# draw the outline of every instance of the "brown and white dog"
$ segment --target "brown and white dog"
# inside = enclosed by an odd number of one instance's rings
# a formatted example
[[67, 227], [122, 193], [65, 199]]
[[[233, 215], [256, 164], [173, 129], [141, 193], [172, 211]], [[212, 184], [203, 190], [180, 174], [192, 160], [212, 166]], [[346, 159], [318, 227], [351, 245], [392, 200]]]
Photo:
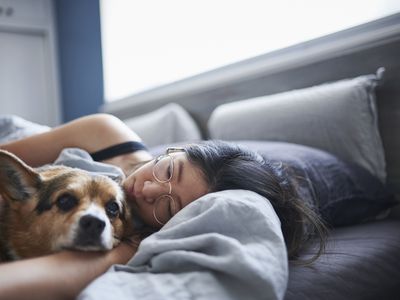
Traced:
[[0, 194], [3, 199], [0, 211], [0, 261], [11, 260], [40, 256], [66, 249], [74, 249], [88, 251], [109, 250], [116, 246], [123, 238], [131, 233], [132, 227], [130, 213], [125, 201], [124, 193], [118, 184], [106, 176], [94, 175], [82, 170], [61, 166], [50, 166], [34, 169], [27, 165], [11, 153], [0, 150]]

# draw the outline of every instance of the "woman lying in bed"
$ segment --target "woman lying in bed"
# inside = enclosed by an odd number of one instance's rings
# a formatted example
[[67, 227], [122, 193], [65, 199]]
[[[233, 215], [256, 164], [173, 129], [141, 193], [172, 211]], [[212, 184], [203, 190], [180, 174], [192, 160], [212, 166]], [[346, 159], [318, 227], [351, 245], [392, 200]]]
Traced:
[[[209, 193], [227, 190], [250, 190], [268, 199], [279, 218], [289, 258], [294, 259], [311, 233], [304, 228], [309, 228], [321, 238], [320, 253], [323, 249], [323, 225], [314, 212], [304, 205], [286, 178], [282, 178], [278, 167], [269, 164], [255, 153], [227, 143], [219, 142], [206, 142], [186, 145], [182, 148], [167, 149], [165, 154], [153, 160], [140, 138], [115, 117], [103, 114], [99, 114], [81, 118], [41, 134], [35, 135], [21, 140], [0, 145], [0, 149], [4, 149], [13, 153], [30, 165], [35, 167], [54, 162], [64, 148], [79, 148], [91, 154], [92, 159], [121, 168], [126, 176], [123, 185], [127, 198], [131, 202], [142, 222], [156, 231], [169, 222], [176, 213], [197, 199]], [[105, 272], [112, 264], [125, 264], [136, 252], [136, 247], [127, 243], [123, 243], [107, 253], [90, 253], [65, 251], [52, 255], [0, 265], [0, 297], [15, 299], [52, 299], [73, 298], [94, 279]], [[232, 219], [228, 227], [239, 221]]]

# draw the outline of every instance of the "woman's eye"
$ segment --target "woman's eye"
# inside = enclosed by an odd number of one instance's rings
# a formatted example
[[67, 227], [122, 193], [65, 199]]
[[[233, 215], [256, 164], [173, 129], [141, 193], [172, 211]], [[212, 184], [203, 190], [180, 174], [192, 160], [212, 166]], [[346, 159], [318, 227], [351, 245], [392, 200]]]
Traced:
[[56, 204], [59, 209], [65, 212], [69, 211], [70, 210], [78, 204], [78, 200], [77, 198], [70, 194], [64, 194], [60, 196], [59, 196], [56, 201]]
[[172, 176], [172, 169], [170, 164], [167, 168], [166, 172], [167, 178], [171, 178]]
[[171, 197], [168, 202], [168, 208], [167, 206], [168, 213], [171, 218], [177, 213], [176, 200], [173, 200], [175, 199]]
[[170, 202], [168, 202], [168, 212], [170, 217], [172, 218], [174, 215], [172, 206]]
[[114, 218], [118, 216], [119, 212], [119, 208], [118, 204], [114, 201], [109, 201], [106, 205], [106, 211], [107, 215], [111, 218]]

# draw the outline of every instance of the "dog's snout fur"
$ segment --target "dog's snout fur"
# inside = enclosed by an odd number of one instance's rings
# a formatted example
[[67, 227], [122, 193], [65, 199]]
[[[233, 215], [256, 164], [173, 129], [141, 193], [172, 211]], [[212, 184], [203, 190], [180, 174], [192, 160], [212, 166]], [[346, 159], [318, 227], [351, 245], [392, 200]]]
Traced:
[[106, 222], [93, 215], [85, 215], [80, 218], [79, 223], [78, 229], [74, 243], [77, 247], [83, 250], [88, 249], [95, 247], [99, 249], [105, 248], [104, 242], [102, 237], [102, 233], [103, 233], [106, 226]]
[[85, 216], [84, 216], [80, 219], [79, 224], [80, 231], [82, 235], [87, 235], [95, 237], [99, 237], [103, 231], [105, 227], [106, 223], [95, 216], [87, 215]]

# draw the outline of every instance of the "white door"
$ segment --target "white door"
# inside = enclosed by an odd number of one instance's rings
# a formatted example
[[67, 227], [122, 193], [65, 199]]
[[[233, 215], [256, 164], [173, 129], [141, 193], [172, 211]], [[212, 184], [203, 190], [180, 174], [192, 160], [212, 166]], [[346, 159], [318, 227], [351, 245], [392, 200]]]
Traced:
[[29, 120], [43, 124], [49, 124], [53, 122], [50, 112], [53, 110], [49, 108], [48, 96], [49, 87], [46, 85], [50, 82], [47, 77], [44, 37], [38, 34], [10, 33], [0, 31], [0, 114], [16, 114]]
[[0, 114], [15, 114], [31, 121], [50, 126], [57, 125], [60, 121], [60, 111], [58, 87], [57, 65], [55, 41], [55, 29], [54, 25], [52, 0], [0, 0]]

